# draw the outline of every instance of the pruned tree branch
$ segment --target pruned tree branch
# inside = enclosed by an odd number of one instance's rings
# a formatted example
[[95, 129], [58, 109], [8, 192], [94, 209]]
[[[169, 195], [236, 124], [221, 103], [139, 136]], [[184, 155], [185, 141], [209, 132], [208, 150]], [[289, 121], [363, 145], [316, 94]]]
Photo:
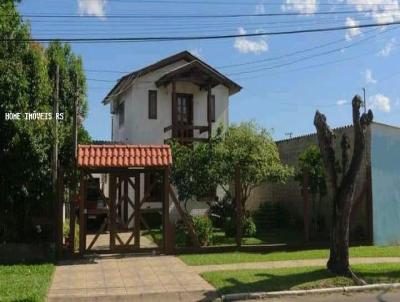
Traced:
[[317, 111], [314, 120], [314, 124], [317, 130], [317, 134], [319, 146], [321, 153], [322, 158], [328, 179], [329, 187], [332, 192], [335, 192], [337, 185], [337, 175], [335, 167], [334, 139], [335, 135], [327, 124], [325, 115], [324, 115]]
[[334, 138], [334, 134], [327, 124], [325, 116], [317, 111], [314, 120], [314, 124], [316, 127], [319, 146], [324, 165], [329, 182], [331, 191], [332, 205], [332, 222], [330, 256], [327, 265], [328, 269], [333, 272], [340, 275], [351, 277], [356, 284], [365, 284], [365, 281], [357, 277], [351, 270], [349, 263], [349, 235], [350, 215], [353, 204], [354, 197], [357, 190], [356, 184], [362, 162], [365, 155], [366, 142], [365, 141], [365, 129], [371, 123], [373, 116], [371, 111], [360, 116], [360, 109], [362, 102], [361, 98], [357, 94], [352, 101], [352, 108], [354, 139], [353, 154], [348, 168], [349, 158], [348, 152], [350, 148], [349, 139], [344, 133], [341, 140], [342, 162], [342, 178], [338, 186], [338, 173], [335, 159]]

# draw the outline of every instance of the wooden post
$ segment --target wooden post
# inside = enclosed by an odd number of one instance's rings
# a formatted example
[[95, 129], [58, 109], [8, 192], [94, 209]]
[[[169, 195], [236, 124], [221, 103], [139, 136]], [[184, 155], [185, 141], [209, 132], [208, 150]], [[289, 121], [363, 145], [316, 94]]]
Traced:
[[70, 222], [69, 241], [69, 250], [71, 257], [75, 252], [75, 244], [74, 246], [75, 238], [75, 229], [76, 217], [75, 208], [76, 188], [76, 183], [74, 179], [74, 188], [70, 193], [70, 205]]
[[163, 232], [163, 236], [164, 252], [167, 254], [172, 254], [174, 249], [174, 240], [172, 232], [172, 227], [170, 223], [169, 210], [170, 206], [169, 193], [170, 182], [169, 180], [170, 172], [170, 168], [168, 167], [164, 169], [163, 178]]
[[241, 183], [240, 166], [236, 164], [235, 171], [235, 193], [236, 213], [236, 228], [237, 226], [236, 233], [236, 241], [237, 247], [241, 247], [242, 241], [242, 213], [241, 192]]
[[211, 139], [212, 126], [211, 111], [211, 97], [212, 99], [211, 92], [211, 85], [212, 84], [208, 83], [207, 90], [207, 114], [208, 132], [208, 139]]
[[304, 233], [304, 238], [305, 242], [309, 242], [310, 237], [309, 228], [309, 192], [308, 188], [309, 184], [309, 176], [308, 172], [304, 171], [305, 172], [303, 178], [302, 188], [303, 204], [303, 213]]
[[110, 231], [110, 250], [113, 250], [115, 247], [115, 236], [116, 229], [115, 225], [116, 221], [116, 178], [114, 174], [110, 173], [109, 189], [109, 193], [110, 211], [109, 209], [110, 217], [110, 223], [109, 227]]
[[171, 92], [172, 98], [171, 103], [172, 109], [171, 107], [172, 117], [171, 119], [172, 123], [172, 138], [175, 138], [177, 135], [177, 106], [176, 101], [177, 103], [176, 96], [176, 83], [174, 79], [172, 82], [172, 94]]
[[63, 170], [61, 166], [59, 166], [57, 179], [58, 181], [58, 196], [57, 200], [56, 217], [57, 224], [56, 222], [56, 256], [59, 260], [60, 259], [62, 255], [63, 237], [63, 217], [64, 195], [64, 191], [63, 174]]
[[86, 175], [84, 171], [83, 170], [81, 175], [80, 182], [80, 194], [79, 203], [80, 201], [79, 208], [79, 254], [83, 256], [86, 246], [86, 240], [85, 227], [85, 216], [86, 208], [85, 210], [86, 198]]
[[140, 219], [141, 215], [140, 214], [141, 203], [140, 196], [140, 172], [138, 172], [135, 176], [135, 190], [134, 211], [134, 245], [136, 248], [140, 248], [140, 223], [141, 225]]
[[128, 186], [129, 175], [125, 175], [124, 178], [124, 193], [123, 210], [123, 218], [124, 224], [125, 224], [127, 229], [129, 228], [128, 223], [127, 225], [128, 219], [128, 199], [129, 195]]

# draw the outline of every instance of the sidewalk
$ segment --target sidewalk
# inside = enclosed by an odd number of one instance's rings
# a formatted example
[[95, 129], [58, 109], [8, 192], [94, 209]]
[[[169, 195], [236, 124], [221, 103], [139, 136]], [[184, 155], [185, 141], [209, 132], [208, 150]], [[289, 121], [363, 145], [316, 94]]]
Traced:
[[[233, 270], [260, 269], [288, 268], [296, 267], [315, 266], [326, 266], [327, 259], [309, 259], [307, 260], [294, 260], [278, 261], [258, 262], [238, 263], [228, 264], [212, 265], [190, 266], [190, 267], [193, 272], [200, 273], [212, 271]], [[395, 263], [400, 262], [400, 257], [359, 257], [355, 258], [350, 258], [350, 264], [362, 264], [385, 263]]]
[[179, 259], [173, 256], [117, 256], [106, 258], [93, 258], [74, 261], [67, 261], [57, 266], [47, 298], [47, 301], [130, 301], [137, 299], [141, 301], [209, 301], [217, 296], [215, 289]]

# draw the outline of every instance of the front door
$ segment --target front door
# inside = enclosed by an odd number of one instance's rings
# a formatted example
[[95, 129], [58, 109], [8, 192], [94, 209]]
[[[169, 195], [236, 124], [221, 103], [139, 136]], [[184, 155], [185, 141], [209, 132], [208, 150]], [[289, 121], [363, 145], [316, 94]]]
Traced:
[[177, 117], [178, 129], [177, 134], [178, 138], [193, 138], [193, 129], [187, 128], [193, 125], [193, 95], [189, 94], [177, 93], [177, 108], [176, 113], [177, 111]]

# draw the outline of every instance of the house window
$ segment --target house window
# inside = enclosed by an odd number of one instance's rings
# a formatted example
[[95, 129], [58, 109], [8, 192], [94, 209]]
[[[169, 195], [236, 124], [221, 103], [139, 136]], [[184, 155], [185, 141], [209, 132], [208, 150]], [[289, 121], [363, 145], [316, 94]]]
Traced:
[[148, 95], [148, 118], [151, 119], [157, 119], [157, 91], [155, 90], [149, 90]]
[[119, 128], [121, 128], [124, 124], [124, 116], [125, 118], [124, 110], [125, 112], [124, 107], [124, 102], [122, 102], [118, 104], [118, 116]]
[[210, 111], [211, 117], [211, 122], [215, 122], [216, 121], [215, 114], [215, 95], [211, 95], [211, 113]]

